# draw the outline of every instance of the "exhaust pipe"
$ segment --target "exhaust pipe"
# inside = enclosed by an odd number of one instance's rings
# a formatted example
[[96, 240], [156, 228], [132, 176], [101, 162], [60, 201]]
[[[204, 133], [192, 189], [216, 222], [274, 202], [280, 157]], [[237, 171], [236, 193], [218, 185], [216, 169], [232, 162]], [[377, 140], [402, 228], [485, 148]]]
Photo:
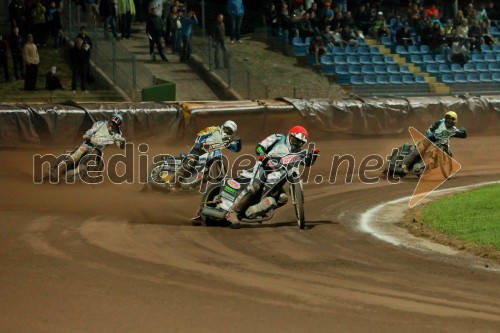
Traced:
[[222, 210], [217, 208], [205, 206], [205, 207], [202, 208], [200, 214], [202, 216], [210, 217], [216, 219], [221, 220], [225, 219], [225, 217], [227, 213], [225, 210]]

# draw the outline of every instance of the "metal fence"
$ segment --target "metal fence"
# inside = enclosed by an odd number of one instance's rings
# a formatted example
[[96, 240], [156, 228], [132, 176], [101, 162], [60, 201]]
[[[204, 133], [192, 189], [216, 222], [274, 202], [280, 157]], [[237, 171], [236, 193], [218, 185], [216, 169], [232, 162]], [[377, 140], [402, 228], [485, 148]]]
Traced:
[[77, 36], [82, 25], [86, 26], [88, 36], [92, 39], [93, 47], [91, 54], [92, 60], [95, 66], [101, 70], [110, 80], [112, 85], [119, 88], [133, 101], [138, 100], [140, 90], [146, 87], [154, 84], [153, 76], [147, 68], [136, 61], [136, 56], [128, 51], [114, 39], [105, 39], [103, 27], [99, 19], [92, 16], [92, 14], [83, 12], [81, 7], [69, 1], [62, 12], [63, 33], [71, 40]]

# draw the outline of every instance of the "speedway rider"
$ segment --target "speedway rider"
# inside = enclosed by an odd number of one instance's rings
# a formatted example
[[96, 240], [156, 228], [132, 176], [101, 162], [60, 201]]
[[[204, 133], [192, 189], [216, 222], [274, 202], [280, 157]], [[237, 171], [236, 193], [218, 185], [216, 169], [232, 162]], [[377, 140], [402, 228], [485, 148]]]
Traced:
[[[462, 126], [459, 130], [455, 125], [458, 120], [458, 116], [456, 112], [452, 111], [447, 111], [444, 118], [438, 121], [431, 125], [427, 131], [426, 135], [429, 140], [424, 140], [422, 150], [420, 153], [422, 157], [429, 147], [431, 142], [435, 142], [444, 135], [446, 135], [449, 137], [466, 138], [467, 136], [466, 129]], [[414, 149], [406, 158], [402, 166], [404, 172], [407, 173], [409, 172], [409, 168], [412, 164], [419, 153], [419, 149]], [[431, 164], [430, 168], [434, 167]]]
[[183, 159], [181, 168], [178, 169], [177, 176], [176, 187], [181, 189], [182, 185], [181, 181], [190, 178], [192, 172], [196, 166], [200, 156], [208, 152], [212, 147], [227, 148], [234, 152], [239, 152], [241, 149], [241, 140], [233, 141], [233, 138], [237, 130], [237, 124], [231, 120], [227, 120], [220, 126], [211, 126], [204, 129], [198, 133], [193, 146], [186, 157]]
[[70, 156], [70, 163], [76, 165], [82, 156], [94, 146], [98, 147], [102, 150], [107, 146], [115, 143], [122, 149], [124, 149], [126, 141], [122, 136], [120, 128], [123, 122], [122, 116], [116, 113], [113, 113], [108, 120], [104, 120], [96, 122], [93, 125], [83, 136], [86, 141], [72, 154]]
[[[297, 153], [301, 151], [303, 146], [308, 140], [308, 132], [303, 126], [294, 126], [289, 130], [288, 135], [280, 134], [272, 134], [259, 143], [256, 148], [256, 152], [259, 156], [260, 161], [264, 161], [268, 156], [270, 162], [273, 157], [282, 157], [292, 153]], [[271, 186], [281, 178], [285, 170], [280, 168], [263, 171], [255, 177], [253, 182], [249, 184], [243, 192], [243, 198], [234, 206], [234, 211], [239, 214], [241, 210], [250, 202], [258, 190], [263, 186]], [[287, 204], [288, 198], [282, 186], [274, 197], [265, 197], [258, 203], [248, 208], [244, 214], [249, 218], [254, 218], [265, 213], [271, 209], [280, 207]], [[311, 166], [315, 161], [320, 150], [316, 147], [314, 151], [308, 152], [305, 159], [305, 166]]]

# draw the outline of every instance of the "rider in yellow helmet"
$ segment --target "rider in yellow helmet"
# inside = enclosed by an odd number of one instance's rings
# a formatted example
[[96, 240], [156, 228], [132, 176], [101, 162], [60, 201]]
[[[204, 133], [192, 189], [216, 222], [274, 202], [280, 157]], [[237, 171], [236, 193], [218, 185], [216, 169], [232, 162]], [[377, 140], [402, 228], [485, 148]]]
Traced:
[[[424, 140], [423, 144], [423, 148], [420, 154], [423, 156], [429, 147], [431, 142], [437, 141], [436, 137], [441, 137], [443, 134], [449, 137], [466, 138], [467, 136], [466, 129], [462, 126], [459, 130], [455, 125], [458, 120], [458, 116], [456, 112], [452, 111], [445, 112], [444, 118], [438, 121], [431, 125], [427, 131], [426, 135], [429, 140]], [[414, 149], [407, 157], [403, 163], [402, 167], [404, 172], [407, 173], [409, 172], [409, 168], [419, 154], [419, 149]]]

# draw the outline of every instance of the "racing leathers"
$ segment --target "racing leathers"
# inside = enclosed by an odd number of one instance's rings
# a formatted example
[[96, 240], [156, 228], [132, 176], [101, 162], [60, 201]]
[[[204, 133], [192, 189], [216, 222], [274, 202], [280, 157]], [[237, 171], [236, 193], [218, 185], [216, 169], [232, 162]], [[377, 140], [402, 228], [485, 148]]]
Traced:
[[107, 120], [103, 120], [95, 123], [93, 125], [83, 136], [86, 141], [72, 154], [69, 156], [71, 157], [70, 162], [76, 165], [82, 156], [84, 154], [93, 147], [99, 148], [102, 152], [106, 146], [116, 143], [119, 148], [124, 149], [126, 141], [122, 136], [120, 129], [115, 130], [109, 129]]
[[[286, 170], [283, 168], [272, 168], [272, 158], [280, 158], [292, 153], [298, 153], [300, 151], [292, 151], [286, 135], [280, 134], [272, 134], [259, 143], [256, 148], [256, 152], [263, 161], [265, 156], [267, 161], [265, 168], [261, 169], [250, 184], [246, 188], [241, 200], [234, 208], [235, 212], [238, 213], [248, 204], [262, 187], [264, 192], [281, 179]], [[271, 196], [262, 198], [259, 203], [252, 205], [245, 211], [245, 215], [249, 218], [254, 218], [265, 213], [270, 210], [281, 207], [287, 203], [288, 198], [282, 186], [271, 194]], [[317, 153], [313, 152], [308, 152], [305, 159], [305, 165], [310, 166], [314, 163], [317, 157]]]
[[183, 159], [181, 168], [179, 168], [177, 176], [178, 181], [176, 183], [177, 186], [182, 186], [181, 181], [190, 178], [192, 172], [195, 168], [199, 160], [199, 156], [211, 151], [223, 148], [227, 148], [234, 152], [239, 152], [241, 149], [241, 141], [237, 140], [233, 141], [232, 137], [227, 135], [223, 131], [222, 126], [212, 126], [204, 129], [198, 133], [194, 143], [187, 156]]
[[418, 149], [415, 149], [408, 155], [403, 163], [402, 167], [405, 173], [408, 173], [410, 168], [414, 161], [419, 155], [424, 156], [427, 150], [431, 146], [431, 142], [436, 142], [439, 138], [448, 137], [467, 138], [466, 128], [462, 127], [460, 129], [453, 125], [447, 127], [446, 124], [445, 119], [441, 119], [430, 126], [427, 131], [426, 135], [429, 140], [423, 140], [419, 145]]

